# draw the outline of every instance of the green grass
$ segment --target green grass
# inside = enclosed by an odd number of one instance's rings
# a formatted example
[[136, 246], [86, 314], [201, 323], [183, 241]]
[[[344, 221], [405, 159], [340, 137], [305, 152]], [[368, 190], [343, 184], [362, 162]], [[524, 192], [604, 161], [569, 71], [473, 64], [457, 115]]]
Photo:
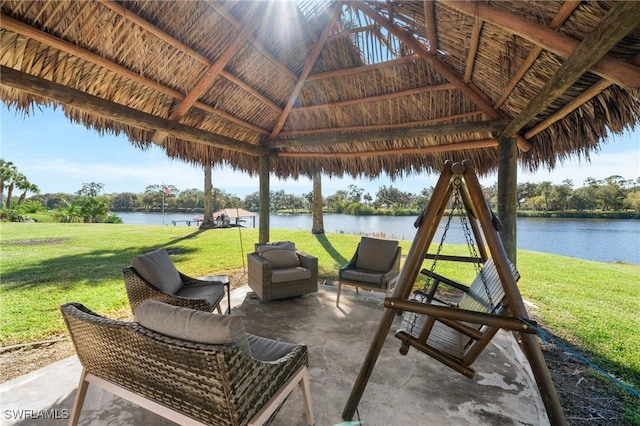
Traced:
[[[183, 227], [99, 224], [15, 223], [1, 223], [0, 344], [4, 346], [18, 343], [41, 340], [66, 333], [58, 308], [64, 302], [77, 301], [107, 316], [122, 318], [130, 315], [122, 278], [122, 268], [128, 265], [133, 256], [160, 247], [179, 250], [173, 257], [178, 269], [193, 276], [242, 270], [247, 254], [259, 237], [256, 229], [221, 229], [199, 232], [197, 228]], [[580, 347], [589, 358], [636, 389], [640, 388], [640, 336], [638, 332], [640, 305], [640, 265], [602, 263], [534, 252], [518, 251], [518, 265], [522, 278], [519, 283], [523, 297], [537, 306], [530, 311], [539, 315], [547, 328], [556, 335]], [[315, 236], [306, 231], [271, 230], [271, 240], [293, 240], [297, 247], [319, 257], [320, 277], [331, 279], [336, 277], [338, 268], [350, 259], [360, 237], [346, 234], [330, 234]], [[472, 266], [440, 262], [437, 271], [442, 274], [468, 283], [475, 274]], [[466, 254], [465, 246], [445, 246], [446, 253]], [[403, 254], [407, 254], [411, 241], [402, 241]], [[430, 267], [430, 261], [425, 261], [425, 267]], [[420, 276], [417, 285], [423, 285]]]

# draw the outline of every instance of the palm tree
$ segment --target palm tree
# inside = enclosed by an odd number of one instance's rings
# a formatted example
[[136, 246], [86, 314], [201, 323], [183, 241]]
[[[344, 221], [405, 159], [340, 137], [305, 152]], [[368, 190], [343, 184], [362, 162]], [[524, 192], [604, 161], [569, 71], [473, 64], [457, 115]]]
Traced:
[[313, 213], [312, 224], [312, 234], [324, 234], [323, 213], [322, 209], [323, 205], [322, 192], [321, 178], [321, 174], [318, 172], [313, 174], [313, 205], [312, 209]]
[[11, 193], [12, 195], [14, 181], [18, 172], [16, 166], [11, 162], [0, 158], [0, 209], [3, 205], [4, 195], [4, 191], [5, 187], [8, 187], [8, 193], [6, 206], [10, 207]]
[[85, 197], [80, 203], [80, 209], [85, 223], [95, 223], [99, 222], [106, 217], [109, 211], [108, 207], [105, 201], [101, 199], [93, 197]]
[[215, 223], [213, 219], [213, 196], [212, 173], [212, 168], [210, 163], [207, 163], [204, 167], [204, 212], [203, 221], [199, 228], [202, 229], [206, 229], [215, 228]]
[[24, 201], [28, 192], [36, 194], [40, 193], [40, 190], [38, 186], [28, 181], [24, 175], [20, 174], [17, 179], [16, 177], [15, 184], [16, 188], [22, 191], [17, 203], [17, 206], [20, 206]]

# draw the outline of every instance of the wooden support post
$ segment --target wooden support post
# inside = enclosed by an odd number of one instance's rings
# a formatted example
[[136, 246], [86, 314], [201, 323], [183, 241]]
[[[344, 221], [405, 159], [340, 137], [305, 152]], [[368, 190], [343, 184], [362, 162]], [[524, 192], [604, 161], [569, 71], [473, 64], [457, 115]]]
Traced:
[[259, 159], [259, 243], [265, 243], [269, 242], [270, 236], [269, 234], [270, 230], [269, 216], [270, 212], [270, 183], [269, 179], [270, 167], [270, 160], [269, 156], [261, 156]]
[[[568, 425], [557, 393], [536, 336], [528, 333], [519, 333], [525, 354], [529, 362], [546, 409], [550, 422], [553, 426], [560, 425]], [[502, 242], [497, 233], [485, 231], [486, 242], [491, 254], [504, 289], [510, 311], [513, 316], [524, 320], [528, 320], [528, 314], [507, 260], [507, 255]], [[469, 160], [465, 160], [465, 182], [480, 222], [485, 228], [492, 223], [491, 213], [482, 193], [482, 189]]]
[[[447, 161], [436, 185], [430, 202], [421, 215], [419, 228], [413, 241], [393, 292], [392, 298], [408, 299], [428, 248], [432, 240], [451, 193], [452, 162]], [[376, 333], [372, 341], [342, 414], [343, 420], [351, 420], [357, 408], [381, 351], [390, 328], [396, 316], [396, 309], [385, 308]]]
[[516, 232], [517, 210], [517, 143], [515, 138], [510, 138], [504, 137], [499, 139], [498, 153], [499, 155], [498, 178], [498, 203], [497, 214], [503, 225], [503, 227], [500, 233], [506, 253], [511, 262], [516, 266], [517, 238]]

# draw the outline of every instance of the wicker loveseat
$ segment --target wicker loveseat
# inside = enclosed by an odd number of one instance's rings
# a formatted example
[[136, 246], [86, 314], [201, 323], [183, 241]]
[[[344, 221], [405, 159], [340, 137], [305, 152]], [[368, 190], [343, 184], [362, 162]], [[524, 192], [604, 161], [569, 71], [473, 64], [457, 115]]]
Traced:
[[248, 285], [258, 296], [261, 300], [266, 301], [302, 295], [318, 291], [318, 259], [315, 257], [296, 249], [294, 242], [282, 241], [255, 245], [255, 252], [247, 255], [248, 263]]
[[[78, 303], [68, 303], [60, 307], [83, 370], [72, 412], [71, 424], [77, 424], [89, 382], [180, 424], [233, 425], [268, 424], [284, 400], [298, 384], [302, 389], [308, 423], [313, 424], [307, 369], [308, 359], [306, 346], [289, 344], [244, 333], [244, 327], [238, 324], [242, 317], [220, 315], [178, 307], [155, 301], [147, 301], [136, 310], [137, 322], [125, 322], [104, 318]], [[194, 333], [203, 335], [205, 343], [194, 341], [201, 339], [173, 337], [169, 334], [189, 335]], [[168, 328], [169, 335], [143, 326], [142, 313], [146, 313], [143, 323], [152, 327]], [[210, 343], [211, 339], [226, 343]]]

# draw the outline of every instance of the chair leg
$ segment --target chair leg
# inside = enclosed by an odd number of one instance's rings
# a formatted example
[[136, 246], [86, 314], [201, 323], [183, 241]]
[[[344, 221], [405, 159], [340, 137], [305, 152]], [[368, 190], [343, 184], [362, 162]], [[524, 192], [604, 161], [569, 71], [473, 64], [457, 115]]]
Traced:
[[336, 306], [339, 307], [340, 296], [341, 294], [342, 283], [339, 280], [338, 283], [338, 288], [337, 293]]
[[219, 303], [216, 307], [216, 309], [218, 313], [218, 314], [222, 314], [222, 312], [220, 304]]
[[307, 421], [310, 426], [314, 425], [314, 418], [311, 400], [310, 383], [308, 372], [307, 368], [305, 367], [300, 384], [301, 389], [304, 402], [305, 406]]
[[302, 389], [306, 412], [309, 425], [313, 425], [314, 419], [311, 405], [309, 384], [307, 367], [303, 365], [296, 370], [289, 378], [286, 382], [276, 393], [248, 423], [248, 426], [262, 426], [280, 406], [285, 400], [295, 387], [299, 384]]
[[70, 426], [76, 426], [78, 423], [83, 404], [86, 394], [88, 388], [89, 382], [85, 380], [86, 374], [86, 370], [83, 368], [81, 375], [74, 402], [69, 423]]

